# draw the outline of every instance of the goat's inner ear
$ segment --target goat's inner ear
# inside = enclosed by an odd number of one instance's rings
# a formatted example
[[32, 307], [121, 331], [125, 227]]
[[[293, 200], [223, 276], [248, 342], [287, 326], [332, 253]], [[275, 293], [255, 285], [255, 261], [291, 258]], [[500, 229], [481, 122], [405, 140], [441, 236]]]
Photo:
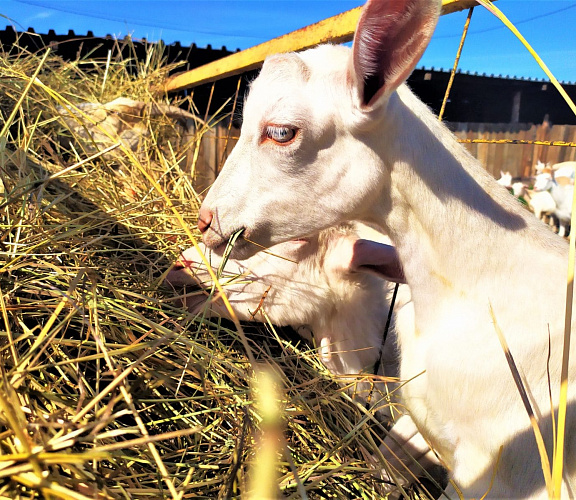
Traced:
[[381, 76], [377, 74], [373, 74], [375, 75], [370, 75], [364, 78], [363, 95], [363, 105], [368, 106], [372, 100], [384, 86], [384, 82]]
[[351, 79], [358, 87], [358, 93], [362, 107], [373, 108], [384, 96], [388, 96], [402, 84], [412, 71], [423, 53], [433, 33], [440, 11], [440, 2], [427, 0], [369, 0], [364, 7], [355, 35], [353, 45], [352, 62], [350, 69], [355, 77]]
[[350, 268], [352, 271], [373, 273], [386, 280], [397, 283], [406, 283], [406, 279], [404, 274], [402, 265], [395, 248], [392, 246], [364, 239], [358, 239], [354, 244]]

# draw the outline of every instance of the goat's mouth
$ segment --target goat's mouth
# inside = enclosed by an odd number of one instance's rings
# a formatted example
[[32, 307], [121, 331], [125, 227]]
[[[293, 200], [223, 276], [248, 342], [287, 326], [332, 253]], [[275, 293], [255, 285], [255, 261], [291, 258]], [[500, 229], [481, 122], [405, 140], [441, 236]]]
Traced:
[[244, 227], [231, 231], [227, 237], [221, 237], [216, 241], [211, 241], [207, 239], [204, 241], [207, 247], [211, 249], [216, 255], [221, 256], [227, 255], [229, 258], [233, 258], [239, 260], [243, 260], [253, 255], [257, 252], [267, 248], [249, 239], [249, 231]]
[[228, 240], [225, 240], [215, 246], [214, 247], [211, 243], [210, 246], [207, 242], [207, 247], [212, 250], [215, 254], [222, 257], [228, 245]]
[[219, 255], [223, 254], [229, 244], [232, 245], [245, 234], [246, 228], [242, 227], [231, 231], [226, 235], [211, 228], [203, 234], [203, 241], [207, 248]]

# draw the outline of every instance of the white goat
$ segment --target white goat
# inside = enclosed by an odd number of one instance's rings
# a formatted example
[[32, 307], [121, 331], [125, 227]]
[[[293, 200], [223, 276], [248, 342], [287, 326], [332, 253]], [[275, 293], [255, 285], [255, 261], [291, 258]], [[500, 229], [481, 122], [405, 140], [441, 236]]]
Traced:
[[545, 169], [550, 169], [550, 168], [549, 164], [542, 162], [539, 158], [535, 166], [536, 175], [537, 175], [544, 172]]
[[552, 174], [559, 184], [563, 185], [568, 184], [574, 184], [576, 165], [576, 161], [567, 161], [554, 164], [544, 163], [538, 160], [535, 167], [536, 175], [547, 173]]
[[510, 172], [506, 172], [500, 171], [500, 173], [501, 177], [497, 180], [498, 184], [499, 184], [507, 188], [513, 187], [512, 186], [512, 176]]
[[[436, 457], [416, 428], [410, 417], [392, 406], [388, 392], [397, 389], [397, 383], [378, 384], [357, 383], [359, 374], [372, 374], [382, 350], [378, 374], [396, 379], [400, 373], [395, 329], [397, 322], [405, 328], [413, 328], [413, 310], [408, 285], [400, 285], [395, 304], [395, 311], [386, 341], [382, 347], [383, 336], [390, 306], [391, 285], [368, 267], [356, 249], [377, 247], [390, 255], [390, 266], [400, 266], [392, 248], [386, 245], [388, 238], [368, 227], [359, 224], [354, 226], [344, 225], [326, 230], [312, 237], [278, 244], [245, 260], [229, 259], [221, 271], [221, 282], [237, 317], [243, 321], [268, 320], [279, 326], [291, 326], [303, 337], [319, 346], [320, 359], [329, 370], [350, 386], [354, 395], [365, 401], [372, 387], [376, 389], [371, 398], [380, 417], [390, 421], [394, 416], [397, 420], [382, 450], [398, 481], [402, 477], [408, 481], [424, 469], [439, 465]], [[205, 290], [182, 296], [183, 305], [193, 314], [216, 315], [231, 319], [221, 300], [207, 301], [207, 292], [213, 285], [197, 248], [192, 247], [183, 252], [166, 276], [166, 283], [173, 288], [201, 285]], [[215, 271], [221, 266], [221, 257], [200, 245]]]
[[[420, 431], [439, 453], [465, 498], [548, 498], [534, 433], [495, 330], [495, 321], [505, 337], [526, 386], [549, 453], [553, 448], [552, 408], [558, 408], [563, 339], [568, 243], [547, 230], [509, 195], [455, 139], [453, 135], [403, 83], [416, 64], [431, 37], [438, 17], [440, 2], [429, 0], [369, 0], [360, 18], [353, 47], [323, 46], [298, 54], [278, 55], [268, 58], [245, 103], [241, 137], [201, 207], [199, 226], [207, 246], [220, 252], [231, 235], [242, 228], [244, 237], [237, 240], [233, 257], [246, 258], [258, 250], [250, 241], [266, 246], [308, 235], [351, 218], [378, 224], [391, 238], [398, 252], [412, 293], [415, 316], [414, 331], [398, 329], [401, 355], [401, 377], [408, 380], [401, 395]], [[575, 370], [572, 362], [570, 373], [562, 497], [574, 499], [576, 486]]]
[[551, 174], [547, 173], [543, 173], [536, 176], [534, 187], [534, 191], [541, 193], [549, 193], [555, 204], [553, 214], [558, 220], [559, 229], [557, 233], [561, 236], [566, 236], [571, 220], [572, 204], [574, 185], [566, 183], [562, 185], [558, 184]]
[[[375, 274], [359, 268], [360, 262], [352, 260], [354, 246], [361, 244], [378, 244], [360, 238], [351, 226], [345, 225], [323, 231], [313, 237], [282, 243], [271, 248], [268, 253], [260, 252], [246, 260], [229, 259], [222, 271], [221, 281], [233, 308], [241, 321], [266, 321], [266, 317], [277, 326], [291, 326], [309, 340], [312, 333], [323, 363], [334, 373], [340, 375], [370, 373], [376, 363], [388, 314], [391, 285]], [[172, 286], [196, 284], [211, 288], [210, 276], [196, 249], [192, 247], [184, 251], [165, 279]], [[393, 333], [383, 354], [383, 373], [393, 377], [398, 375], [396, 343]], [[194, 315], [203, 310], [207, 299], [206, 292], [185, 297], [185, 305]], [[211, 302], [211, 313], [229, 318], [228, 312], [220, 300]], [[218, 271], [222, 258], [200, 245], [212, 266]], [[398, 307], [410, 301], [409, 291], [403, 284]]]
[[515, 182], [512, 186], [514, 196], [524, 198], [530, 208], [534, 213], [536, 217], [540, 220], [546, 221], [546, 218], [550, 218], [549, 221], [552, 226], [553, 223], [551, 217], [556, 208], [556, 204], [551, 194], [547, 191], [538, 191], [530, 190], [521, 182]]

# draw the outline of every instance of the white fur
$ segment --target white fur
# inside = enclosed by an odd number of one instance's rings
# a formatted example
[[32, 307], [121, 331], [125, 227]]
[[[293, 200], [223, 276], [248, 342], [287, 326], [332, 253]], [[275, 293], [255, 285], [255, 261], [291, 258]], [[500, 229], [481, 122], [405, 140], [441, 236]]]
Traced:
[[512, 186], [514, 196], [519, 197], [523, 197], [527, 202], [529, 207], [534, 213], [539, 220], [545, 220], [545, 217], [548, 217], [552, 215], [556, 209], [556, 204], [551, 194], [547, 191], [538, 191], [530, 190], [521, 182], [515, 182]]
[[[389, 308], [390, 284], [373, 274], [352, 271], [347, 266], [354, 243], [359, 237], [357, 232], [347, 225], [327, 230], [306, 240], [285, 242], [270, 248], [268, 252], [260, 252], [246, 260], [229, 259], [222, 271], [221, 281], [234, 310], [241, 320], [266, 322], [267, 317], [276, 326], [290, 326], [305, 334], [310, 330], [328, 368], [337, 375], [371, 373], [378, 356]], [[210, 276], [196, 250], [193, 246], [181, 255], [179, 262], [167, 276], [167, 281], [175, 285], [195, 283], [211, 288]], [[392, 331], [383, 354], [383, 373], [392, 377], [399, 375], [395, 336]], [[186, 307], [195, 314], [204, 309], [206, 294], [187, 297]], [[224, 317], [230, 316], [220, 300], [211, 302], [211, 312]], [[222, 258], [201, 246], [212, 265], [218, 271]], [[403, 284], [399, 308], [411, 300], [409, 292]], [[386, 237], [379, 235], [381, 241]]]
[[512, 176], [510, 172], [506, 172], [500, 171], [501, 177], [497, 180], [498, 184], [499, 184], [507, 188], [512, 187]]
[[[398, 385], [392, 380], [384, 384], [357, 383], [361, 374], [371, 375], [378, 358], [390, 306], [392, 286], [377, 276], [366, 272], [351, 271], [348, 266], [354, 244], [360, 236], [388, 244], [389, 238], [362, 224], [328, 229], [304, 241], [290, 241], [276, 245], [245, 260], [229, 259], [221, 269], [221, 257], [200, 245], [215, 272], [221, 272], [220, 279], [231, 305], [239, 319], [247, 321], [270, 321], [277, 326], [291, 326], [307, 340], [311, 340], [311, 331], [322, 361], [331, 372], [339, 376], [339, 380], [351, 386], [354, 395], [364, 401], [375, 386], [371, 399], [381, 418], [396, 419], [403, 413], [394, 402], [394, 391]], [[395, 471], [394, 480], [403, 476], [407, 479], [439, 462], [407, 414], [399, 419], [382, 446], [384, 456]], [[166, 277], [167, 284], [175, 288], [190, 285], [201, 285], [205, 291], [182, 296], [184, 304], [192, 314], [218, 315], [229, 319], [229, 313], [218, 298], [208, 303], [206, 293], [213, 285], [198, 251], [193, 247], [184, 251]], [[383, 350], [379, 374], [394, 379], [399, 375], [395, 317], [403, 328], [414, 328], [410, 291], [406, 285], [400, 285], [395, 305], [395, 313]]]
[[543, 193], [549, 193], [555, 204], [553, 215], [558, 219], [559, 229], [558, 234], [566, 237], [568, 228], [570, 227], [574, 186], [573, 184], [560, 185], [550, 173], [543, 173], [536, 176], [536, 180], [534, 186], [535, 191]]
[[[402, 390], [405, 403], [419, 430], [440, 454], [465, 497], [514, 498], [547, 498], [540, 460], [531, 426], [495, 331], [491, 310], [507, 341], [526, 386], [550, 453], [552, 448], [551, 404], [558, 407], [563, 338], [568, 244], [552, 232], [541, 230], [541, 224], [514, 200], [455, 139], [442, 123], [403, 85], [389, 87], [398, 74], [407, 74], [421, 55], [404, 46], [417, 32], [425, 41], [431, 34], [427, 23], [409, 22], [409, 32], [387, 39], [388, 49], [373, 55], [381, 61], [383, 91], [365, 100], [363, 57], [354, 53], [364, 49], [324, 46], [296, 55], [273, 56], [264, 66], [246, 101], [241, 138], [201, 208], [205, 243], [218, 249], [234, 231], [243, 227], [246, 238], [267, 246], [313, 233], [351, 218], [378, 224], [394, 241], [411, 289], [415, 314], [413, 331], [400, 329], [401, 376], [408, 381]], [[572, 363], [569, 370], [569, 403], [566, 434], [563, 498], [574, 498], [576, 485], [575, 371]], [[395, 1], [369, 0], [362, 16], [378, 23], [372, 12], [391, 6], [386, 18], [411, 18], [411, 12], [430, 11], [430, 0]], [[283, 145], [261, 139], [268, 122], [297, 128], [295, 140]], [[256, 250], [242, 239], [234, 255], [247, 257]], [[387, 36], [373, 28], [373, 37]], [[361, 21], [358, 30], [362, 32], [366, 24]]]
[[567, 161], [552, 165], [552, 169], [554, 173], [554, 177], [557, 182], [560, 182], [561, 179], [566, 179], [566, 183], [574, 184], [575, 173], [576, 165], [576, 161]]

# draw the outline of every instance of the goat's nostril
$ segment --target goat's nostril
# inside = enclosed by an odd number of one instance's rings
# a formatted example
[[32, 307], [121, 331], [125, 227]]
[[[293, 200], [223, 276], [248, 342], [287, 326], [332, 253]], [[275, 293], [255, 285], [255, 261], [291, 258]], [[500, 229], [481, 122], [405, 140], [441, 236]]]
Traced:
[[205, 233], [209, 228], [213, 218], [213, 214], [210, 210], [201, 208], [199, 212], [198, 221], [198, 228], [201, 233]]

